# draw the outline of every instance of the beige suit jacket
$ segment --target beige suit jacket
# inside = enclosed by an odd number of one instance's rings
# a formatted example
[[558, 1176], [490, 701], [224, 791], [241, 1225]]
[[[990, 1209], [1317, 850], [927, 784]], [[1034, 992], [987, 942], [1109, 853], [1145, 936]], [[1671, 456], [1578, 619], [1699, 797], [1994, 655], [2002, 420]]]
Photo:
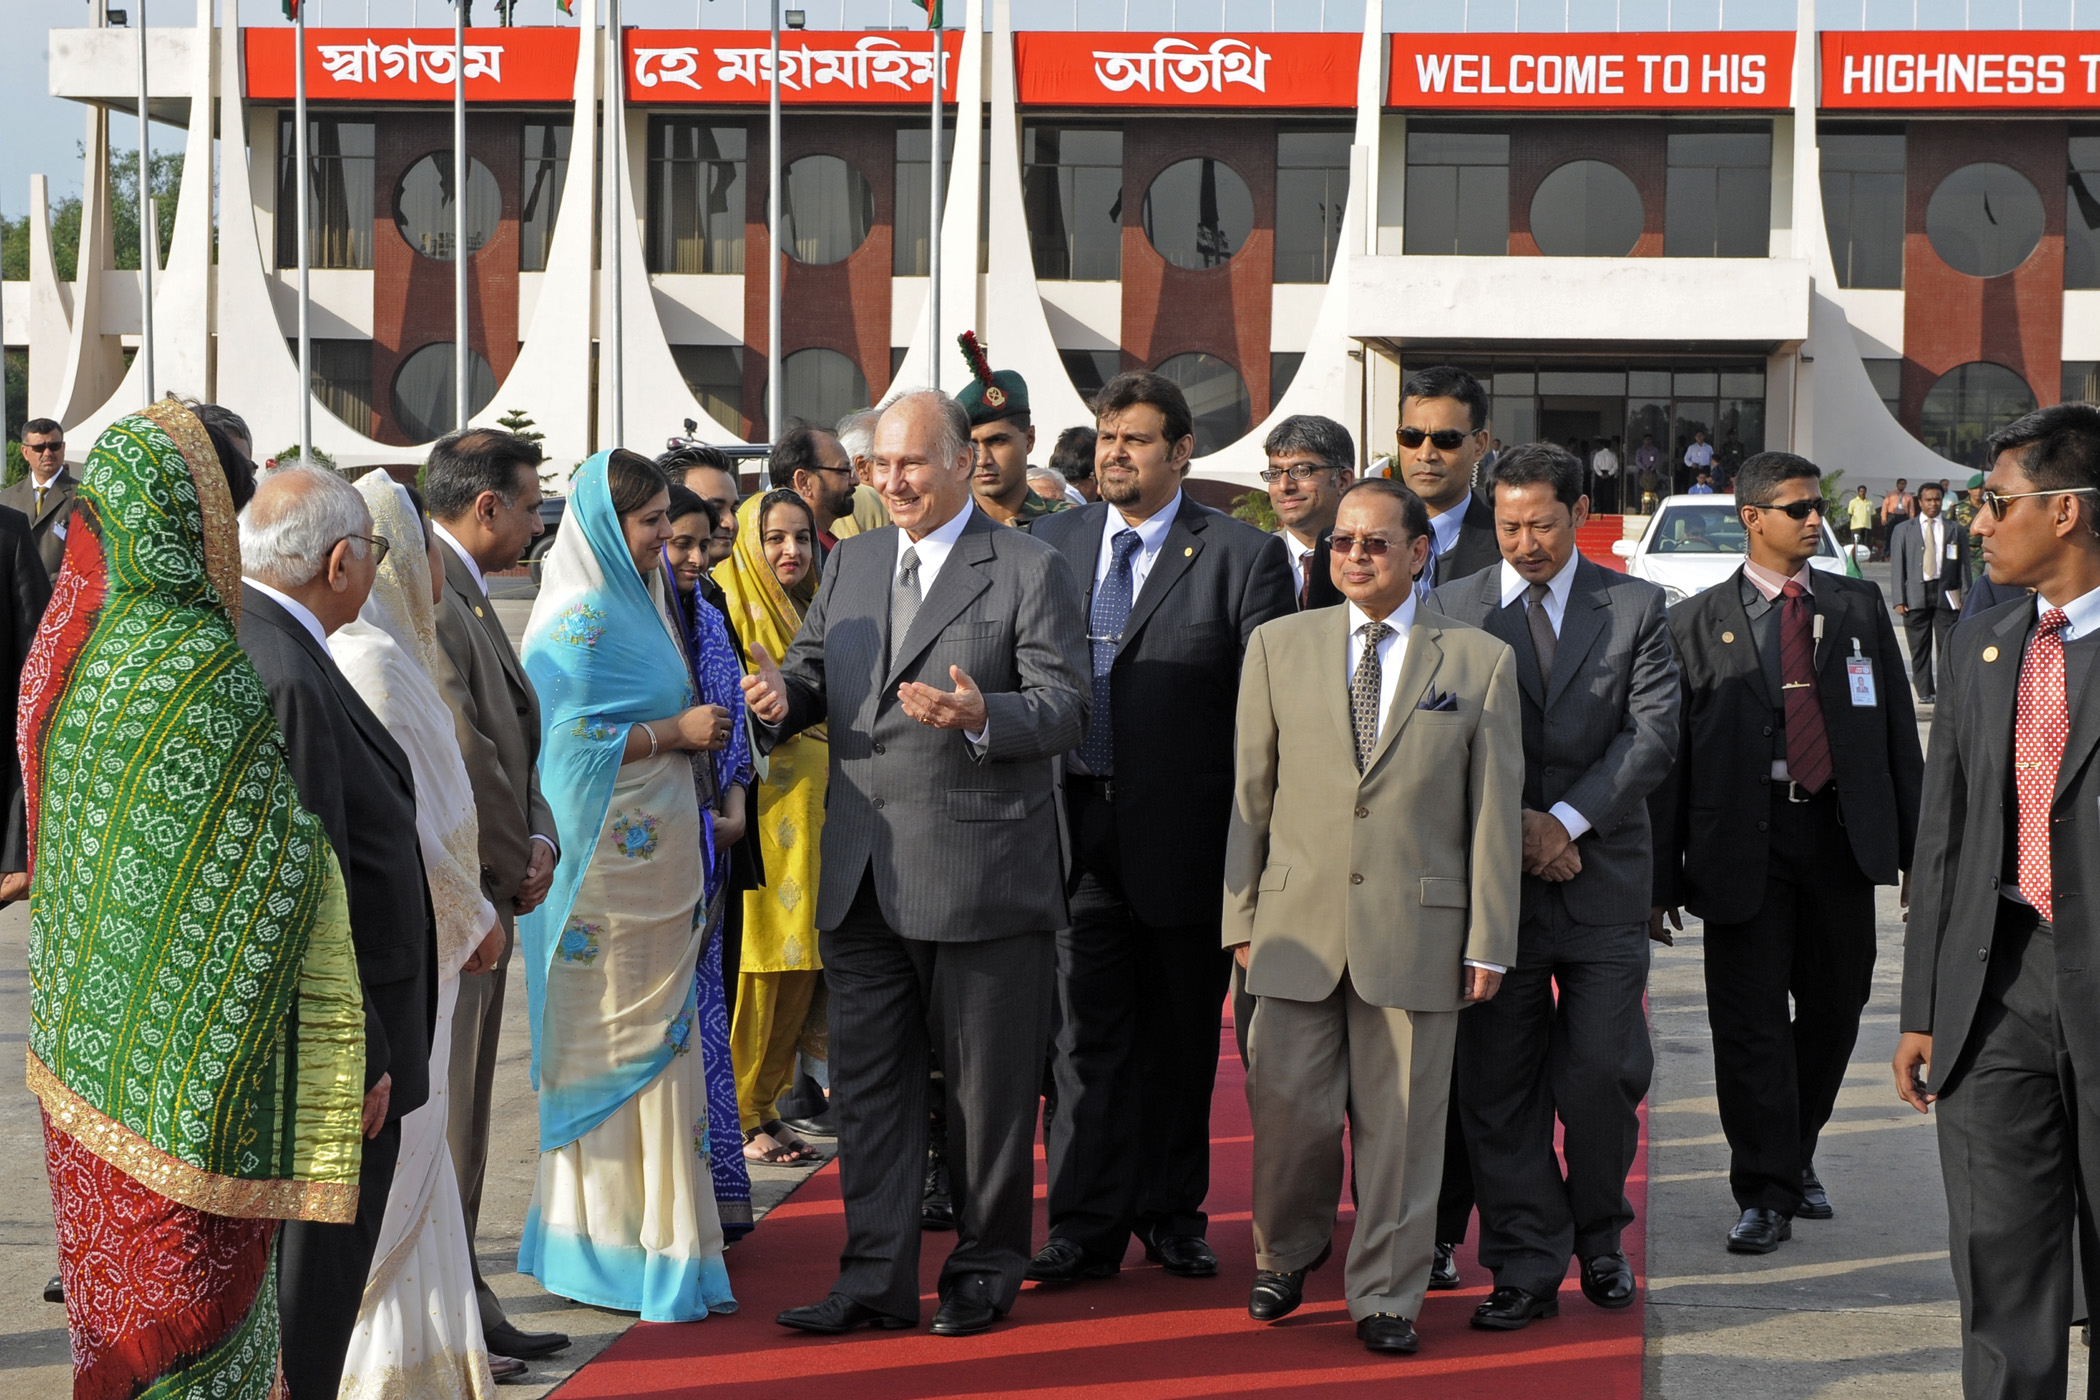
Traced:
[[[1345, 971], [1367, 1003], [1420, 1013], [1460, 1008], [1465, 960], [1511, 966], [1516, 960], [1521, 868], [1520, 808], [1524, 766], [1517, 667], [1511, 647], [1487, 633], [1418, 607], [1388, 713], [1366, 771], [1357, 772], [1347, 681], [1349, 608], [1331, 606], [1272, 620], [1253, 632], [1243, 665], [1237, 718], [1235, 804], [1228, 836], [1222, 940], [1226, 947], [1252, 944], [1244, 985], [1252, 995], [1319, 1002], [1333, 993]], [[1443, 693], [1456, 697], [1456, 709], [1420, 709]]]
[[62, 468], [46, 491], [42, 510], [38, 511], [33, 477], [27, 475], [0, 493], [0, 504], [12, 507], [28, 518], [39, 557], [48, 575], [54, 580], [62, 568], [66, 535], [76, 496], [77, 480], [69, 465]]
[[439, 686], [455, 716], [457, 736], [476, 800], [484, 890], [508, 927], [514, 915], [513, 900], [529, 866], [534, 834], [559, 844], [554, 819], [540, 792], [536, 763], [541, 741], [540, 709], [535, 693], [493, 607], [453, 548], [444, 544], [445, 596], [437, 617], [438, 640], [451, 665], [440, 667]]

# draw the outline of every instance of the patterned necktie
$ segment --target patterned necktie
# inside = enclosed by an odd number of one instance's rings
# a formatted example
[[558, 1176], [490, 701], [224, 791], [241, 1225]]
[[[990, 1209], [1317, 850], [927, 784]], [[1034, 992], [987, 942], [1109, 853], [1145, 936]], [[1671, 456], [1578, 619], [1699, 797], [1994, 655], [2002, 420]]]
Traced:
[[1297, 610], [1304, 611], [1309, 605], [1311, 571], [1317, 555], [1316, 550], [1307, 552], [1300, 557], [1300, 580], [1296, 603]]
[[1382, 668], [1378, 653], [1379, 643], [1395, 630], [1382, 621], [1372, 621], [1359, 628], [1363, 645], [1351, 681], [1351, 702], [1356, 764], [1360, 773], [1366, 768], [1378, 736]]
[[1782, 588], [1781, 660], [1789, 776], [1802, 791], [1813, 794], [1821, 790], [1831, 779], [1833, 768], [1826, 726], [1814, 674], [1813, 607], [1806, 589], [1798, 581], [1788, 580]]
[[899, 654], [921, 601], [918, 573], [919, 561], [914, 547], [907, 546], [900, 556], [898, 573], [894, 583], [890, 607], [890, 647], [893, 660]]
[[1549, 585], [1535, 583], [1527, 586], [1529, 632], [1540, 670], [1542, 681], [1551, 682], [1557, 645], [1557, 638], [1546, 610]]
[[2015, 739], [2015, 773], [2018, 802], [2018, 881], [2020, 893], [2045, 921], [2053, 921], [2053, 881], [2050, 842], [2050, 816], [2068, 730], [2063, 631], [2069, 620], [2062, 609], [2052, 608], [2042, 614], [2026, 650], [2017, 691]]
[[1114, 743], [1111, 719], [1111, 670], [1134, 599], [1132, 559], [1141, 542], [1138, 531], [1126, 527], [1111, 537], [1112, 555], [1107, 574], [1093, 593], [1090, 623], [1092, 702], [1087, 729], [1080, 752], [1089, 774], [1103, 778], [1113, 775]]

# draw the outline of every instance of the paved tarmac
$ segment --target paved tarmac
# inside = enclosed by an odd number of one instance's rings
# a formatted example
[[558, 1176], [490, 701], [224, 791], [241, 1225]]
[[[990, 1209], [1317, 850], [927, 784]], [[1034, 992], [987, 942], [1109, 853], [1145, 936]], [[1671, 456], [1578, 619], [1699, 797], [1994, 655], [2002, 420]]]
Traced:
[[[1925, 1400], [1959, 1395], [1959, 1318], [1946, 1260], [1944, 1208], [1932, 1125], [1896, 1101], [1887, 1063], [1895, 1038], [1902, 930], [1895, 890], [1883, 890], [1878, 905], [1876, 979], [1850, 1074], [1817, 1163], [1838, 1214], [1831, 1222], [1797, 1222], [1794, 1240], [1764, 1259], [1729, 1255], [1721, 1243], [1736, 1214], [1726, 1184], [1726, 1151], [1716, 1112], [1697, 923], [1655, 954], [1649, 997], [1657, 1066], [1650, 1102], [1647, 1335], [1644, 1395], [1649, 1400], [1709, 1400], [1715, 1396]], [[52, 1400], [69, 1390], [64, 1311], [38, 1298], [56, 1264], [38, 1113], [18, 1068], [28, 1026], [27, 916], [18, 905], [0, 911], [0, 1400]], [[630, 1325], [631, 1318], [551, 1297], [511, 1270], [532, 1181], [535, 1109], [527, 1078], [523, 995], [508, 1007], [481, 1250], [485, 1271], [521, 1326], [566, 1330], [576, 1344], [553, 1364], [534, 1363], [534, 1385], [507, 1389], [521, 1400], [546, 1394]], [[753, 1188], [763, 1208], [778, 1202], [807, 1172], [762, 1170]], [[521, 630], [528, 602], [507, 597], [497, 603], [513, 631]], [[2085, 1351], [2072, 1345], [2072, 1394], [2084, 1385]]]

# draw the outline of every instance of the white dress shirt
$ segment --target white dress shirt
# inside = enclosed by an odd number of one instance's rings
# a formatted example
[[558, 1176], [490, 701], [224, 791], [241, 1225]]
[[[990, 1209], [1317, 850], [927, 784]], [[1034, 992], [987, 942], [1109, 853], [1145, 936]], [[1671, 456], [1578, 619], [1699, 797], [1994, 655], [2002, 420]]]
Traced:
[[[1561, 634], [1579, 553], [1571, 553], [1570, 558], [1547, 583], [1548, 592], [1542, 603], [1555, 638]], [[1500, 564], [1501, 604], [1506, 607], [1526, 599], [1530, 583], [1506, 560]], [[1549, 811], [1565, 828], [1571, 841], [1591, 830], [1591, 821], [1565, 801], [1553, 804]], [[1525, 602], [1527, 617], [1531, 603]]]
[[433, 517], [431, 522], [437, 536], [456, 554], [466, 567], [478, 591], [487, 598], [487, 586], [484, 574], [477, 562], [464, 546], [444, 526]]
[[1458, 539], [1469, 504], [1469, 500], [1463, 499], [1442, 514], [1432, 514], [1429, 518], [1432, 537], [1431, 565], [1454, 547]]
[[2060, 606], [2066, 615], [2067, 623], [2061, 634], [2063, 642], [2071, 642], [2090, 635], [2100, 628], [2100, 589], [2095, 589], [2062, 605], [2055, 604], [2040, 595], [2036, 595], [2037, 617], [2054, 607]]
[[[969, 520], [975, 507], [966, 499], [963, 508], [949, 521], [915, 541], [902, 527], [897, 530], [897, 562], [893, 566], [893, 590], [901, 578], [901, 560], [906, 548], [914, 549], [917, 561], [917, 576], [921, 606], [930, 595], [934, 582]], [[988, 735], [988, 724], [983, 730], [965, 731], [965, 738], [972, 746], [981, 750]], [[892, 648], [903, 639], [892, 639]]]
[[1304, 544], [1286, 527], [1279, 532], [1286, 545], [1289, 562], [1293, 575], [1294, 597], [1305, 589], [1306, 571], [1317, 548], [1316, 544], [1312, 545]]
[[1132, 600], [1136, 599], [1158, 558], [1166, 536], [1181, 506], [1182, 494], [1178, 489], [1173, 498], [1160, 510], [1140, 525], [1130, 525], [1119, 510], [1112, 506], [1105, 512], [1101, 545], [1097, 557], [1094, 587], [1098, 589], [1107, 576], [1113, 560], [1113, 539], [1125, 529], [1136, 529], [1140, 542], [1130, 561], [1132, 573]]
[[1593, 473], [1603, 477], [1614, 477], [1618, 474], [1620, 463], [1615, 453], [1609, 447], [1598, 449], [1592, 457], [1591, 465]]
[[242, 581], [276, 602], [307, 630], [325, 654], [333, 660], [332, 650], [329, 645], [326, 632], [319, 620], [305, 605], [294, 598], [250, 576], [245, 576]]

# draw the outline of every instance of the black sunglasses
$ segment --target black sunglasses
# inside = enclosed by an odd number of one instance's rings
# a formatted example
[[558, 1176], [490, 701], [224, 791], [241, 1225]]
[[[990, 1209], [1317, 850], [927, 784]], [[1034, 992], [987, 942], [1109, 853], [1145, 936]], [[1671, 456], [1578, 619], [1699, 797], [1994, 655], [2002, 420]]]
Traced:
[[2006, 503], [2014, 500], [2065, 494], [2094, 494], [2099, 488], [2059, 488], [2054, 490], [2012, 493], [2000, 493], [1984, 488], [1981, 492], [1981, 507], [2002, 520], [2006, 513]]
[[1418, 449], [1426, 439], [1441, 451], [1453, 451], [1459, 448], [1467, 438], [1485, 430], [1464, 430], [1448, 429], [1429, 431], [1414, 427], [1403, 427], [1398, 432], [1398, 440], [1401, 446], [1410, 450]]
[[1819, 499], [1807, 499], [1784, 504], [1752, 503], [1755, 509], [1778, 511], [1784, 513], [1791, 519], [1798, 522], [1806, 520], [1811, 514], [1822, 515], [1825, 510], [1825, 504]]

